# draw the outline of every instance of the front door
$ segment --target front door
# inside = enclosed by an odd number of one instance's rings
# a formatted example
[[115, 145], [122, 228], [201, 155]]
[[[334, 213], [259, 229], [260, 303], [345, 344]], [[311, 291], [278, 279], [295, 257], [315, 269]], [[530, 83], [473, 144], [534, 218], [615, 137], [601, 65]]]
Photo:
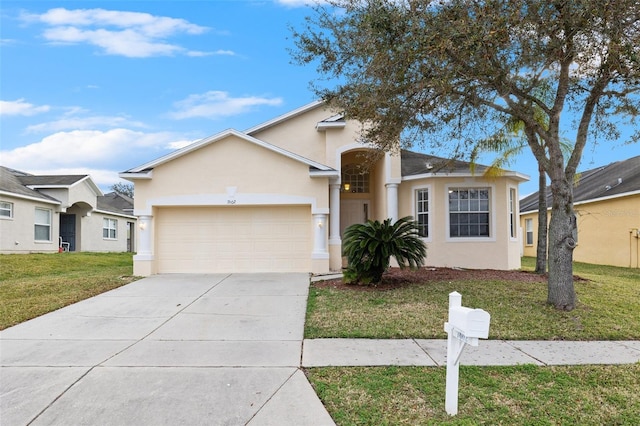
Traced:
[[342, 200], [340, 208], [340, 233], [341, 239], [344, 235], [344, 232], [351, 224], [364, 223], [369, 219], [369, 200], [351, 199], [349, 200]]
[[60, 236], [65, 243], [69, 243], [69, 251], [75, 251], [76, 249], [75, 243], [76, 235], [76, 214], [60, 214]]

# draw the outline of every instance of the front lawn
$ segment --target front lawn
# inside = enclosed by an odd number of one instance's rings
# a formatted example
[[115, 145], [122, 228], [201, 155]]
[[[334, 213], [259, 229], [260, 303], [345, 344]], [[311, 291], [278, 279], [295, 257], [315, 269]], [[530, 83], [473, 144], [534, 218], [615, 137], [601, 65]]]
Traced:
[[[446, 338], [443, 325], [447, 318], [448, 294], [453, 291], [461, 292], [463, 305], [485, 309], [491, 314], [490, 339], [541, 340], [559, 339], [570, 340], [619, 340], [640, 339], [640, 269], [622, 268], [575, 263], [574, 273], [581, 278], [575, 282], [579, 302], [577, 308], [570, 312], [561, 312], [546, 304], [547, 286], [545, 279], [530, 272], [450, 271], [446, 274], [441, 270], [431, 271], [427, 269], [412, 282], [403, 282], [399, 285], [376, 289], [342, 285], [338, 282], [319, 283], [311, 285], [305, 329], [305, 338], [334, 337], [357, 338]], [[523, 271], [533, 271], [534, 259], [524, 258]]]
[[0, 326], [0, 330], [76, 302], [126, 284], [135, 280], [132, 276], [132, 253], [72, 253], [0, 255]]
[[640, 364], [619, 366], [570, 366], [541, 367], [530, 365], [507, 367], [483, 367], [461, 366], [460, 371], [458, 415], [451, 418], [445, 411], [445, 369], [441, 367], [340, 367], [308, 369], [307, 375], [335, 422], [340, 426], [363, 425], [526, 425], [640, 425]]
[[[458, 290], [463, 296], [463, 306], [482, 307], [491, 314], [490, 339], [640, 340], [640, 270], [583, 264], [575, 264], [574, 271], [580, 278], [575, 283], [580, 304], [573, 312], [560, 312], [546, 305], [546, 282], [530, 273], [516, 272], [437, 270], [422, 274], [433, 279], [426, 281], [407, 280], [405, 275], [378, 289], [342, 286], [338, 281], [321, 283], [311, 286], [305, 333], [307, 338], [329, 337], [394, 338], [447, 338], [442, 327], [447, 318], [448, 293]], [[450, 418], [445, 411], [445, 367], [332, 367], [307, 369], [306, 374], [337, 425], [480, 425], [633, 425], [640, 424], [640, 364], [633, 365], [540, 367], [532, 365], [504, 367], [484, 367], [460, 366], [459, 415]], [[532, 271], [535, 259], [524, 258], [523, 270]]]

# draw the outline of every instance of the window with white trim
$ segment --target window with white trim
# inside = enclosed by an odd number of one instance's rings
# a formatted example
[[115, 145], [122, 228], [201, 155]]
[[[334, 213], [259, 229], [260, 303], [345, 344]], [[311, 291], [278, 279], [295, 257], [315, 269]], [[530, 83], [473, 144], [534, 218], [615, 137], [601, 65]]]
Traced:
[[533, 238], [534, 240], [533, 233], [533, 219], [525, 219], [525, 225], [526, 241], [526, 245], [533, 245]]
[[0, 218], [13, 218], [13, 203], [7, 202], [0, 202]]
[[117, 220], [108, 218], [104, 218], [103, 221], [103, 239], [116, 239], [117, 237]]
[[510, 229], [510, 237], [515, 239], [517, 236], [517, 218], [516, 214], [517, 210], [516, 201], [516, 188], [510, 188], [509, 193], [509, 207]]
[[416, 220], [419, 232], [420, 237], [427, 238], [429, 237], [429, 191], [425, 188], [415, 190], [416, 210]]
[[51, 241], [51, 222], [52, 211], [49, 209], [37, 208], [36, 206], [35, 210], [34, 231], [34, 237], [35, 241]]
[[348, 164], [343, 167], [342, 175], [341, 179], [342, 183], [342, 188], [344, 192], [357, 193], [369, 193], [369, 183], [370, 175], [368, 171], [362, 169], [362, 167], [356, 164]]
[[449, 236], [453, 238], [463, 237], [464, 238], [469, 237], [473, 238], [490, 236], [490, 192], [489, 188], [484, 188], [449, 188]]

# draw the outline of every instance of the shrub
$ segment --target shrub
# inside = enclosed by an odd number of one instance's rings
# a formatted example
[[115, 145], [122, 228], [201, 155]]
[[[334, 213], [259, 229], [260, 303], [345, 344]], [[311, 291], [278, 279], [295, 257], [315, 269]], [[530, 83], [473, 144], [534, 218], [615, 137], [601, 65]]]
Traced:
[[401, 268], [409, 267], [415, 269], [423, 266], [426, 253], [426, 246], [420, 238], [417, 225], [411, 216], [407, 216], [391, 224], [392, 219], [387, 219], [382, 222], [370, 220], [363, 224], [355, 224], [348, 227], [345, 232], [343, 240], [343, 252], [349, 262], [344, 274], [344, 283], [352, 283], [375, 284], [381, 281], [383, 273], [389, 268], [391, 255], [395, 258]]

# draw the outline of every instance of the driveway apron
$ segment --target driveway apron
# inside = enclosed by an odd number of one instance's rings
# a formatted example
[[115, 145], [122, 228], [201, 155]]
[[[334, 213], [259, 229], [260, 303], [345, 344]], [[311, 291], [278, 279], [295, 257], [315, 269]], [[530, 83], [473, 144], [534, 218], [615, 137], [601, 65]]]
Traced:
[[15, 326], [0, 332], [0, 425], [251, 425], [334, 425], [299, 366], [309, 279], [307, 274], [270, 274], [192, 275], [177, 274], [152, 276]]

